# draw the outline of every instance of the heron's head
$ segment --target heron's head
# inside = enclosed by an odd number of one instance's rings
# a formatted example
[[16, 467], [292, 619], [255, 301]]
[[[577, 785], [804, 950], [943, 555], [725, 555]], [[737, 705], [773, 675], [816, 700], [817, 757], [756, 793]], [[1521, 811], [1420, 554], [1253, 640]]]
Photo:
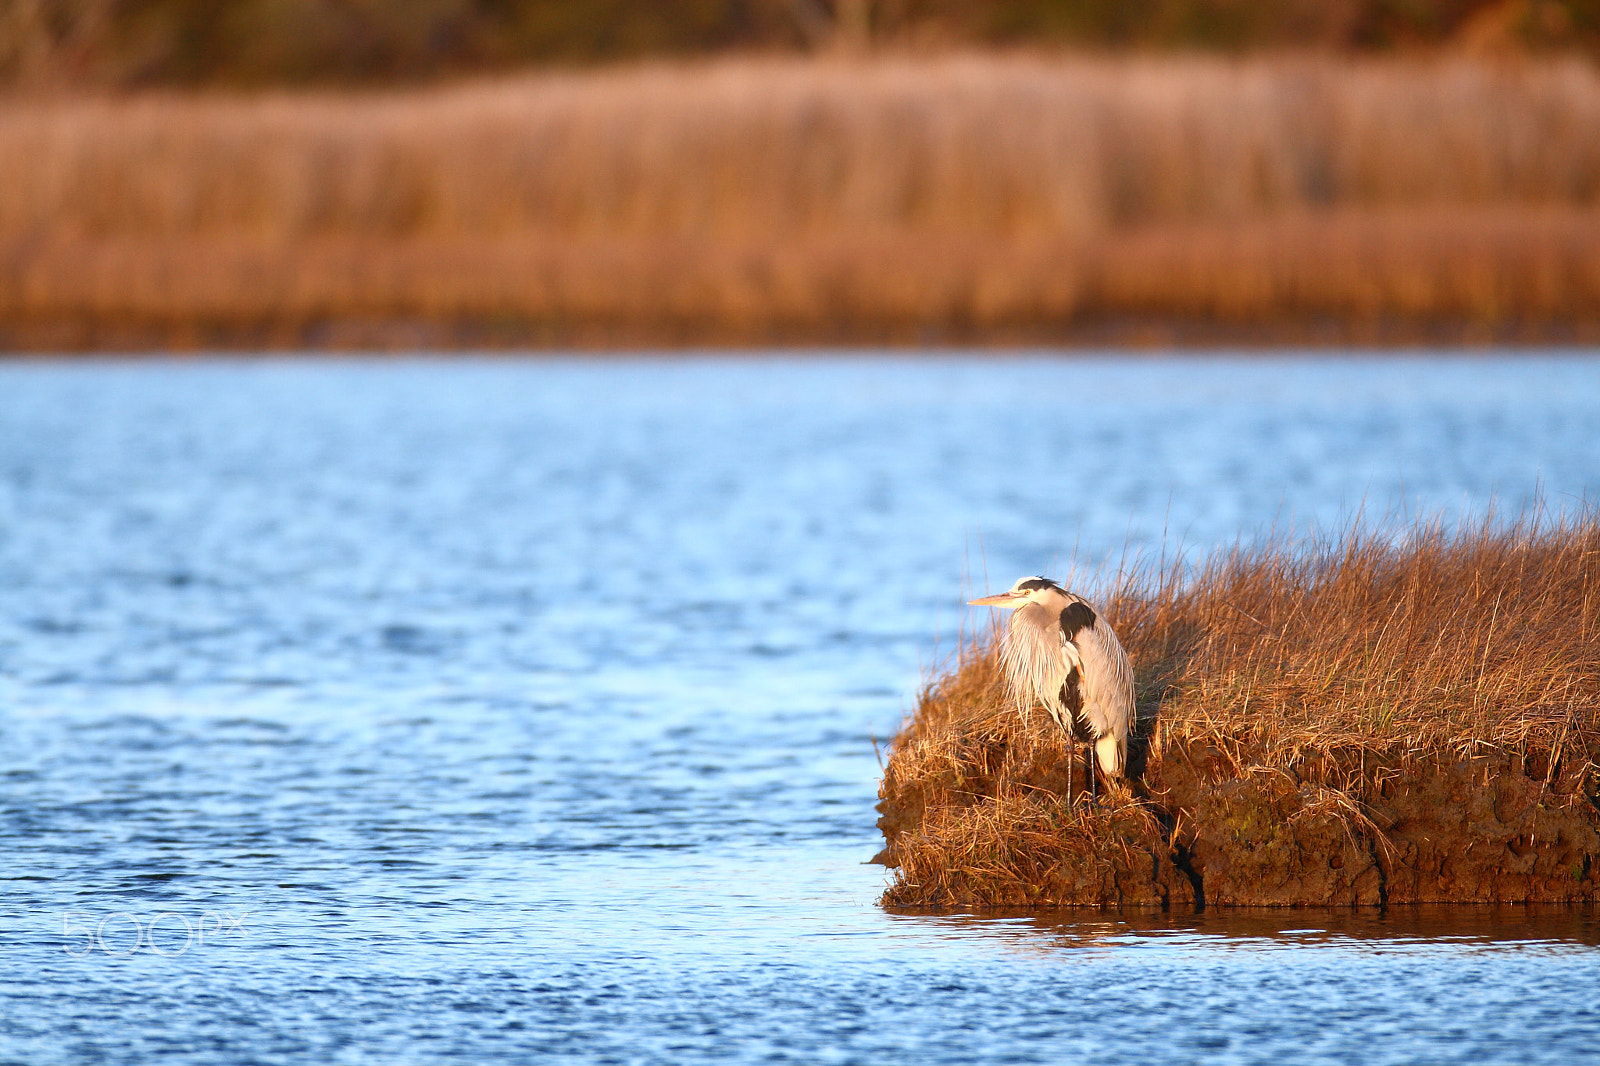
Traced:
[[1007, 592], [968, 601], [970, 605], [993, 606], [1010, 609], [1020, 607], [1029, 602], [1042, 603], [1053, 594], [1063, 594], [1064, 590], [1056, 583], [1044, 577], [1034, 576], [1019, 579]]

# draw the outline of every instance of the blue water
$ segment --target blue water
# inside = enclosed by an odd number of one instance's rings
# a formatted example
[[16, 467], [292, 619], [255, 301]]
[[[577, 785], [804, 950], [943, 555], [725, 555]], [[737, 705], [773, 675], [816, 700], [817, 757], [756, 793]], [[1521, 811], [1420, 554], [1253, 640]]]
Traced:
[[926, 673], [959, 639], [965, 594], [1041, 571], [1087, 583], [1140, 553], [1199, 552], [1269, 528], [1524, 503], [1571, 510], [1600, 484], [1600, 362], [1506, 354], [1466, 358], [932, 358], [31, 362], [0, 367], [0, 1062], [400, 1062], [1550, 1062], [1600, 1061], [1600, 921], [1591, 913], [1501, 911], [974, 917], [890, 914], [877, 907], [876, 758]]

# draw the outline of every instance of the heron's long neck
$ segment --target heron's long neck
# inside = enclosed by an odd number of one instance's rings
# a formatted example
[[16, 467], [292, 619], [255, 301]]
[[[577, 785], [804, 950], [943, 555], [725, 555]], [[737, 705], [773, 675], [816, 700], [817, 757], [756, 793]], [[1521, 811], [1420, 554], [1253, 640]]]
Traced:
[[1065, 679], [1067, 671], [1060, 649], [1060, 641], [1056, 625], [1057, 613], [1038, 603], [1028, 603], [1013, 612], [1002, 648], [1003, 667], [1014, 696], [1023, 701], [1036, 701], [1052, 706]]

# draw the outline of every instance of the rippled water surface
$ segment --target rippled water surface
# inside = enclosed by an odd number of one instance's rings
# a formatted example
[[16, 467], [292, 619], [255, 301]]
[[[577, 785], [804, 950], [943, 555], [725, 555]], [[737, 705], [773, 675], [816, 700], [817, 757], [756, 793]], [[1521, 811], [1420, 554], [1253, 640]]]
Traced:
[[1577, 507], [1600, 473], [1600, 363], [1523, 355], [1466, 359], [934, 359], [32, 363], [0, 365], [0, 879], [4, 877], [0, 1060], [269, 1062], [604, 1061], [981, 1062], [1578, 1062], [1600, 1060], [1600, 927], [1593, 915], [1549, 912], [1003, 917], [892, 915], [877, 908], [874, 742], [892, 733], [926, 668], [950, 650], [963, 623], [962, 593], [1036, 571], [1080, 575], [1139, 550], [1202, 550], [1263, 529], [1396, 510], [1514, 507], [1541, 486], [1550, 507]]

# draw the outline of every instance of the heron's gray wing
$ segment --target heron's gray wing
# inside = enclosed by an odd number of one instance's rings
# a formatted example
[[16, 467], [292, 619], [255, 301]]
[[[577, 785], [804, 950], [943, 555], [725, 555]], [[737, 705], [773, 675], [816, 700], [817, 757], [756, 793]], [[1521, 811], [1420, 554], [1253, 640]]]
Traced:
[[1134, 679], [1130, 660], [1110, 626], [1101, 621], [1092, 628], [1079, 634], [1080, 654], [1087, 667], [1084, 677], [1084, 717], [1096, 738], [1096, 752], [1102, 769], [1113, 776], [1123, 773], [1127, 735], [1132, 724], [1134, 711]]

